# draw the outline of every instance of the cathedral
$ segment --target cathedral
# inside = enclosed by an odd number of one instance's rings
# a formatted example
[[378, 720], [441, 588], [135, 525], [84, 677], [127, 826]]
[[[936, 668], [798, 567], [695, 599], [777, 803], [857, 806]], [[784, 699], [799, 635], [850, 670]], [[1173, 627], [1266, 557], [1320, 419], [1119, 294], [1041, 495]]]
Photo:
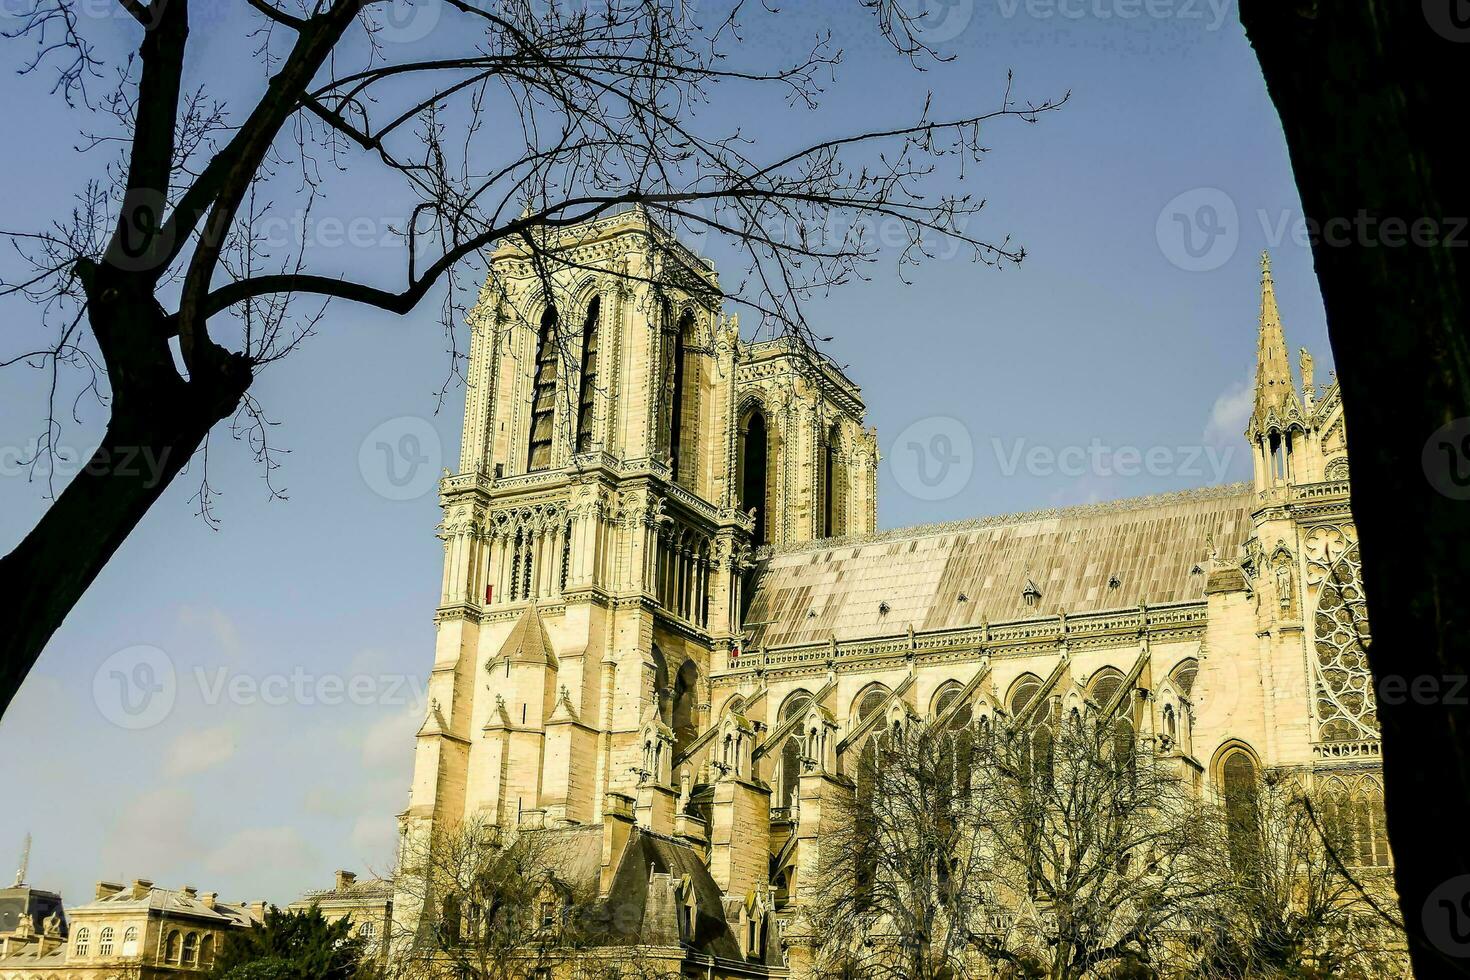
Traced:
[[[1318, 384], [1305, 349], [1295, 378], [1266, 257], [1262, 264], [1254, 404], [1247, 431], [1254, 481], [1155, 496], [880, 532], [875, 529], [878, 450], [859, 388], [823, 355], [786, 339], [749, 344], [722, 309], [717, 271], [636, 209], [558, 232], [554, 270], [513, 243], [499, 247], [471, 324], [460, 468], [442, 481], [444, 567], [426, 719], [418, 734], [409, 806], [399, 818], [403, 846], [469, 819], [560, 834], [599, 895], [620, 897], [630, 940], [680, 974], [783, 976], [802, 955], [793, 913], [812, 892], [824, 831], [822, 800], [844, 788], [866, 734], [903, 718], [1015, 720], [1038, 711], [1089, 710], [1128, 728], [1202, 794], [1275, 770], [1294, 770], [1358, 805], [1356, 864], [1387, 865], [1376, 710], [1364, 654], [1367, 633], [1338, 384]], [[412, 935], [440, 913], [399, 885], [394, 931]]]

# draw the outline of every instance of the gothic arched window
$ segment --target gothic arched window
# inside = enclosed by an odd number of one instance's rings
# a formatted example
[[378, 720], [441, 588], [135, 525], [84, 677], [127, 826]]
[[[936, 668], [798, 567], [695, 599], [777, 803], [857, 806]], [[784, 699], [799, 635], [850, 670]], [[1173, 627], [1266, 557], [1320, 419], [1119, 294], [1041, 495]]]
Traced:
[[821, 537], [830, 537], [840, 534], [844, 528], [845, 506], [847, 489], [845, 472], [838, 457], [839, 427], [837, 423], [833, 423], [823, 440], [821, 469], [822, 489], [821, 514]]
[[1192, 658], [1183, 661], [1175, 667], [1170, 676], [1179, 692], [1187, 697], [1191, 696], [1193, 686], [1195, 682], [1198, 670], [1198, 661]]
[[1245, 870], [1252, 861], [1258, 845], [1258, 789], [1259, 771], [1253, 755], [1244, 748], [1237, 745], [1226, 750], [1218, 765], [1218, 773], [1225, 809], [1229, 844], [1232, 861], [1238, 869]]
[[666, 349], [665, 365], [666, 391], [667, 447], [670, 455], [671, 473], [674, 480], [689, 486], [695, 471], [695, 449], [698, 437], [697, 370], [691, 370], [690, 358], [697, 354], [690, 350], [690, 341], [696, 327], [692, 311], [685, 311], [681, 316]]
[[199, 933], [191, 932], [185, 936], [182, 946], [182, 963], [185, 965], [195, 965], [197, 962], [199, 946]]
[[[782, 807], [790, 807], [795, 803], [800, 772], [802, 751], [801, 740], [801, 733], [798, 728], [788, 736], [782, 746], [781, 755], [781, 781], [778, 805]], [[781, 710], [780, 716], [782, 721], [787, 721], [805, 712], [811, 702], [811, 695], [804, 691], [798, 691], [788, 697]]]
[[181, 963], [182, 947], [182, 935], [177, 929], [169, 933], [165, 946], [165, 961], [171, 964], [177, 964]]
[[114, 938], [114, 929], [109, 926], [101, 929], [99, 935], [98, 954], [101, 956], [110, 956], [113, 954]]
[[1031, 756], [1032, 772], [1040, 789], [1044, 792], [1049, 792], [1053, 785], [1055, 760], [1054, 739], [1049, 728], [1043, 725], [1037, 727], [1031, 736]]
[[887, 700], [889, 693], [889, 689], [880, 684], [875, 684], [866, 689], [858, 698], [854, 706], [852, 727], [856, 728], [872, 715], [878, 711]]
[[598, 357], [600, 300], [595, 296], [589, 304], [583, 328], [579, 402], [576, 438], [576, 452], [583, 453], [591, 450], [594, 439], [596, 388]]
[[740, 472], [739, 487], [740, 508], [745, 512], [756, 509], [754, 544], [761, 545], [767, 542], [767, 485], [769, 438], [765, 416], [759, 407], [752, 407], [741, 424], [739, 455]]
[[687, 659], [674, 676], [670, 727], [675, 738], [674, 751], [676, 757], [698, 735], [698, 727], [695, 711], [698, 698], [698, 669], [693, 659]]
[[1019, 715], [1039, 692], [1042, 686], [1041, 678], [1034, 674], [1025, 674], [1013, 684], [1010, 695], [1007, 701], [1007, 707], [1013, 717]]
[[1099, 709], [1106, 707], [1112, 700], [1121, 686], [1124, 678], [1122, 672], [1114, 668], [1107, 667], [1101, 669], [1095, 673], [1089, 685], [1089, 696], [1095, 703]]
[[77, 930], [74, 940], [74, 953], [78, 956], [86, 956], [88, 952], [90, 933], [86, 926]]
[[559, 355], [556, 342], [558, 316], [555, 308], [549, 306], [543, 314], [540, 326], [534, 370], [532, 406], [527, 454], [527, 472], [545, 469], [551, 466], [554, 429], [554, 414]]

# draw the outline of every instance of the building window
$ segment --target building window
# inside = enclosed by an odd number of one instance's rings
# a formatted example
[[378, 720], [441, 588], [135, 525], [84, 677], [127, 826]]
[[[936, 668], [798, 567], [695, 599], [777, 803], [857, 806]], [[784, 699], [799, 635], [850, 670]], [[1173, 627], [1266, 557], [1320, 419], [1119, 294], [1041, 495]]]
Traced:
[[138, 952], [138, 931], [136, 927], [128, 927], [125, 931], [122, 939], [121, 952], [121, 956], [136, 956]]
[[215, 941], [213, 935], [205, 935], [201, 941], [199, 962], [201, 966], [208, 968], [213, 966], [214, 958]]
[[1258, 787], [1259, 771], [1253, 756], [1244, 748], [1237, 746], [1228, 749], [1220, 759], [1218, 773], [1225, 808], [1229, 847], [1232, 861], [1238, 869], [1245, 870], [1256, 852], [1258, 845]]
[[181, 963], [182, 947], [182, 937], [180, 932], [176, 930], [169, 933], [165, 947], [165, 959], [167, 963], [176, 964]]
[[1183, 661], [1175, 668], [1171, 675], [1176, 687], [1185, 697], [1189, 697], [1198, 672], [1198, 662], [1191, 658]]
[[[781, 777], [778, 800], [778, 807], [789, 808], [797, 802], [802, 753], [801, 732], [798, 725], [787, 737], [781, 748]], [[799, 691], [789, 696], [781, 712], [781, 721], [789, 721], [804, 713], [811, 703], [811, 695], [804, 691]]]
[[840, 534], [844, 531], [846, 494], [846, 475], [838, 455], [838, 444], [841, 430], [835, 422], [828, 430], [822, 446], [822, 466], [821, 537], [832, 537]]
[[739, 463], [740, 467], [739, 486], [741, 510], [747, 513], [755, 509], [755, 523], [754, 543], [758, 546], [767, 543], [767, 529], [768, 489], [767, 485], [769, 438], [765, 416], [758, 407], [752, 407], [743, 421], [740, 431]]
[[576, 452], [583, 453], [590, 451], [594, 440], [596, 387], [598, 358], [600, 301], [595, 297], [590, 302], [583, 328], [579, 402], [576, 441]]
[[689, 349], [689, 340], [695, 329], [693, 312], [686, 311], [681, 316], [670, 340], [667, 344], [664, 368], [667, 447], [670, 455], [671, 475], [675, 481], [692, 487], [698, 431], [696, 395], [697, 371], [690, 371], [689, 359], [696, 354]]
[[1122, 685], [1124, 678], [1122, 672], [1114, 668], [1103, 668], [1094, 675], [1089, 688], [1089, 697], [1094, 702], [1098, 709], [1103, 709], [1110, 703]]
[[554, 423], [555, 396], [559, 358], [557, 347], [557, 313], [554, 307], [548, 307], [542, 316], [536, 355], [530, 430], [527, 457], [527, 471], [543, 470], [551, 466]]
[[1050, 792], [1053, 786], [1055, 763], [1054, 739], [1048, 726], [1042, 725], [1037, 727], [1031, 736], [1031, 754], [1032, 772], [1041, 791]]
[[99, 934], [98, 953], [101, 956], [112, 956], [114, 949], [114, 929], [109, 926], [101, 929]]
[[1008, 709], [1013, 717], [1017, 716], [1025, 709], [1041, 690], [1042, 684], [1041, 678], [1034, 674], [1026, 674], [1016, 681], [1012, 688], [1010, 696], [1007, 702]]
[[182, 946], [182, 961], [184, 965], [191, 966], [198, 964], [199, 938], [198, 933], [190, 932], [185, 936]]
[[870, 687], [860, 695], [855, 704], [852, 728], [856, 729], [871, 716], [879, 710], [887, 700], [889, 695], [889, 689], [879, 683]]
[[544, 901], [540, 905], [540, 922], [542, 930], [549, 930], [555, 927], [556, 921], [556, 906], [554, 902]]
[[370, 922], [363, 922], [359, 928], [358, 933], [360, 938], [365, 942], [372, 942], [375, 937], [376, 932], [374, 923]]
[[83, 957], [88, 955], [90, 936], [90, 929], [83, 927], [77, 930], [74, 942], [74, 953], [76, 956]]

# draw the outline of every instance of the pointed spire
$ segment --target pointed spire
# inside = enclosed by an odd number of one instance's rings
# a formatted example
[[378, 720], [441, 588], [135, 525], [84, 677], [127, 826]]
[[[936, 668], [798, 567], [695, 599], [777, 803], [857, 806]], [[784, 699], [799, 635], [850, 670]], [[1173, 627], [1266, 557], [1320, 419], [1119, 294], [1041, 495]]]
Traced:
[[1261, 305], [1258, 342], [1258, 356], [1255, 384], [1255, 415], [1258, 420], [1263, 419], [1274, 409], [1279, 415], [1294, 398], [1295, 392], [1288, 352], [1274, 289], [1269, 252], [1262, 252]]

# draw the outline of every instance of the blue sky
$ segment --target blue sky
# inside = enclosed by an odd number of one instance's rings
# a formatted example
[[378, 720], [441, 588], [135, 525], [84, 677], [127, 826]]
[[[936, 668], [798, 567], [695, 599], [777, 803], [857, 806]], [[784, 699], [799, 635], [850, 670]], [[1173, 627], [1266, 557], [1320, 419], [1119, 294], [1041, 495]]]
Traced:
[[[814, 136], [913, 118], [930, 90], [939, 116], [995, 106], [1010, 68], [1020, 95], [1037, 101], [1072, 91], [1070, 104], [1034, 125], [1002, 125], [986, 132], [992, 152], [966, 183], [989, 202], [976, 227], [1026, 246], [1024, 265], [999, 271], [941, 258], [899, 280], [890, 261], [809, 309], [818, 332], [835, 336], [829, 352], [862, 387], [884, 451], [878, 520], [886, 527], [1136, 495], [1249, 477], [1242, 436], [1254, 349], [1259, 251], [1270, 246], [1289, 344], [1313, 349], [1322, 381], [1332, 365], [1309, 250], [1290, 234], [1301, 214], [1279, 125], [1234, 11], [1199, 0], [953, 0], [929, 18], [938, 47], [956, 58], [918, 75], [879, 42], [857, 5], [826, 0], [783, 11], [779, 27], [748, 32], [745, 43], [770, 56], [827, 27], [847, 52], [820, 112], [724, 109], [772, 154]], [[381, 435], [413, 434], [430, 475], [457, 459], [462, 390], [435, 414], [446, 349], [431, 304], [404, 318], [337, 304], [302, 350], [265, 372], [256, 388], [288, 453], [276, 477], [290, 499], [270, 501], [249, 454], [223, 434], [211, 451], [210, 480], [221, 492], [216, 530], [194, 515], [195, 470], [172, 486], [62, 627], [0, 727], [0, 866], [34, 833], [31, 882], [85, 902], [95, 879], [140, 877], [284, 903], [329, 881], [333, 868], [382, 869], [390, 863], [395, 814], [405, 805], [420, 689], [430, 664], [441, 555], [431, 479], [396, 492], [375, 455]], [[36, 228], [61, 215], [103, 158], [73, 152], [88, 121], [47, 96], [49, 79], [11, 73], [28, 50], [4, 44], [3, 228]], [[43, 376], [15, 367], [0, 374], [0, 547], [12, 547], [46, 506], [43, 488], [14, 463], [39, 432]], [[251, 92], [261, 75], [239, 56], [244, 19], [215, 11], [196, 24], [196, 61], [228, 95]], [[120, 727], [114, 672], [141, 664], [172, 672], [172, 708], [141, 729]], [[323, 204], [321, 218], [388, 220], [367, 168], [356, 168]], [[327, 263], [365, 273], [391, 271], [402, 255], [371, 234], [331, 247]], [[101, 431], [102, 410], [86, 404], [60, 440], [85, 456]], [[7, 356], [37, 336], [35, 321], [11, 307], [0, 343]], [[86, 26], [106, 48], [133, 43], [134, 26], [123, 18], [97, 18]], [[452, 40], [444, 23], [425, 42]]]

